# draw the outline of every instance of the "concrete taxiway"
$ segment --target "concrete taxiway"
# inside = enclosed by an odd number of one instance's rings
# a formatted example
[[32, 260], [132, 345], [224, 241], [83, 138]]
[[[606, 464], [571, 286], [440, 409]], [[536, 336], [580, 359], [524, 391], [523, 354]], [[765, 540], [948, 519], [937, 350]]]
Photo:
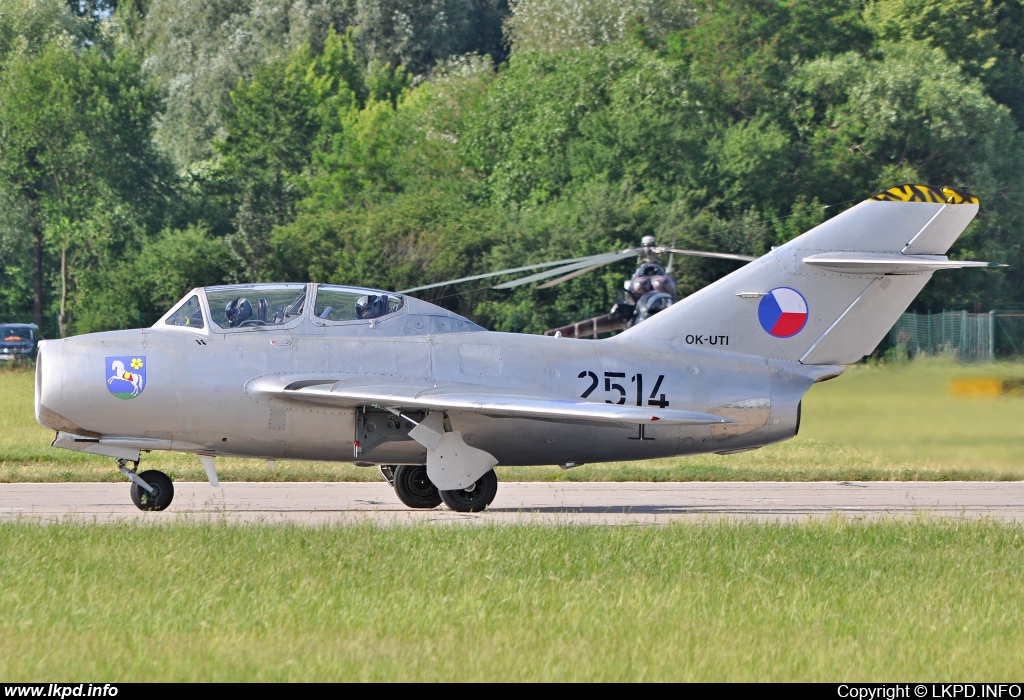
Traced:
[[484, 513], [456, 513], [443, 506], [430, 510], [413, 510], [403, 506], [386, 483], [224, 483], [215, 488], [206, 483], [177, 482], [173, 504], [164, 512], [141, 512], [131, 503], [128, 484], [67, 483], [51, 484], [0, 484], [0, 521], [69, 522], [97, 523], [246, 522], [311, 524], [373, 522], [384, 524], [440, 523], [504, 524], [666, 524], [676, 522], [728, 521], [795, 522], [833, 517], [851, 520], [933, 517], [1024, 522], [1024, 482], [837, 482], [791, 483], [763, 482], [737, 483], [544, 483], [500, 482], [496, 499]]

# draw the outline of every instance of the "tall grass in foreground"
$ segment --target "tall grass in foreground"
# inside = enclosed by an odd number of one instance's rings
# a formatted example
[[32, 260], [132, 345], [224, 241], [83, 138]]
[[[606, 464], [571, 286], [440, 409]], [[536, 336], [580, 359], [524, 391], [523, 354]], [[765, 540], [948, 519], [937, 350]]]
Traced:
[[1019, 680], [1024, 663], [1024, 597], [1019, 578], [1024, 548], [1024, 527], [990, 522], [921, 521], [848, 524], [845, 520], [801, 525], [715, 524], [641, 528], [492, 526], [322, 527], [192, 524], [160, 526], [0, 524], [0, 677], [7, 681], [748, 681]]
[[[951, 381], [962, 376], [1024, 377], [1024, 363], [964, 365], [948, 360], [925, 359], [881, 367], [861, 365], [851, 367], [841, 377], [812, 387], [803, 401], [801, 434], [787, 442], [736, 455], [706, 455], [631, 463], [586, 465], [566, 472], [556, 467], [498, 468], [500, 480], [660, 481], [815, 480], [1024, 480], [1024, 395], [966, 399], [951, 395]], [[33, 376], [29, 370], [0, 371], [0, 481], [124, 481], [109, 459], [49, 447], [54, 434], [35, 423], [33, 411]], [[258, 460], [220, 459], [217, 466], [223, 480], [290, 481], [367, 481], [380, 479], [375, 469], [332, 463], [280, 461], [274, 471]], [[204, 472], [195, 456], [167, 453], [143, 455], [143, 468], [161, 469], [177, 480], [205, 480]]]

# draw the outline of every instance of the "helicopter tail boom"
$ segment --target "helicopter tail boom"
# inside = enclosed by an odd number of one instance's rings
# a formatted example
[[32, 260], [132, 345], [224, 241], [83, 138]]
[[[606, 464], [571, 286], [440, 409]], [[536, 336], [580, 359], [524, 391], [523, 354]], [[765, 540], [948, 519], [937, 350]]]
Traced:
[[851, 364], [873, 351], [937, 269], [992, 266], [988, 263], [947, 260], [945, 253], [978, 212], [978, 199], [949, 188], [912, 185], [890, 188], [862, 202], [610, 340], [616, 342], [667, 343], [676, 348], [703, 347], [817, 365]]

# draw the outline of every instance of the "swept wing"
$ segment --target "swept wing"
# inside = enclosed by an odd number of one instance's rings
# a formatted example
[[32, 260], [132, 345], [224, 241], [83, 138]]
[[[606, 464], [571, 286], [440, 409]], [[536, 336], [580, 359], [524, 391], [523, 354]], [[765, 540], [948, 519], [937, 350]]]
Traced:
[[441, 411], [458, 410], [475, 412], [482, 415], [594, 423], [688, 425], [717, 425], [735, 422], [727, 418], [700, 412], [598, 403], [525, 389], [454, 383], [390, 381], [386, 378], [314, 379], [295, 376], [271, 376], [254, 379], [247, 386], [247, 391], [256, 397], [310, 405], [323, 405], [341, 408], [373, 407], [400, 410]]

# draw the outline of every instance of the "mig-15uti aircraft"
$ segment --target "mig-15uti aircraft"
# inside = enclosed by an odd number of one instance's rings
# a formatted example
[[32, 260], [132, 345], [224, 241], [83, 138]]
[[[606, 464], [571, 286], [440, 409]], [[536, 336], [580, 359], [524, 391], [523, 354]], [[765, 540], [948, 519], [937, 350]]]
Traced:
[[37, 421], [57, 431], [53, 446], [111, 457], [130, 482], [133, 501], [142, 510], [162, 510], [172, 502], [173, 484], [162, 471], [137, 471], [142, 451], [167, 450], [198, 454], [212, 485], [218, 485], [215, 460], [221, 456], [344, 461], [377, 466], [406, 506], [476, 512], [493, 502], [497, 488], [496, 465], [574, 465], [702, 453], [735, 453], [792, 438], [799, 428], [801, 399], [812, 384], [832, 378], [873, 350], [936, 270], [987, 266], [991, 263], [948, 260], [945, 253], [978, 211], [978, 199], [953, 189], [909, 184], [885, 190], [614, 337], [595, 340], [490, 332], [462, 317], [421, 300], [389, 292], [323, 284], [261, 284], [206, 287], [191, 291], [152, 327], [42, 341], [37, 359], [35, 405]]

